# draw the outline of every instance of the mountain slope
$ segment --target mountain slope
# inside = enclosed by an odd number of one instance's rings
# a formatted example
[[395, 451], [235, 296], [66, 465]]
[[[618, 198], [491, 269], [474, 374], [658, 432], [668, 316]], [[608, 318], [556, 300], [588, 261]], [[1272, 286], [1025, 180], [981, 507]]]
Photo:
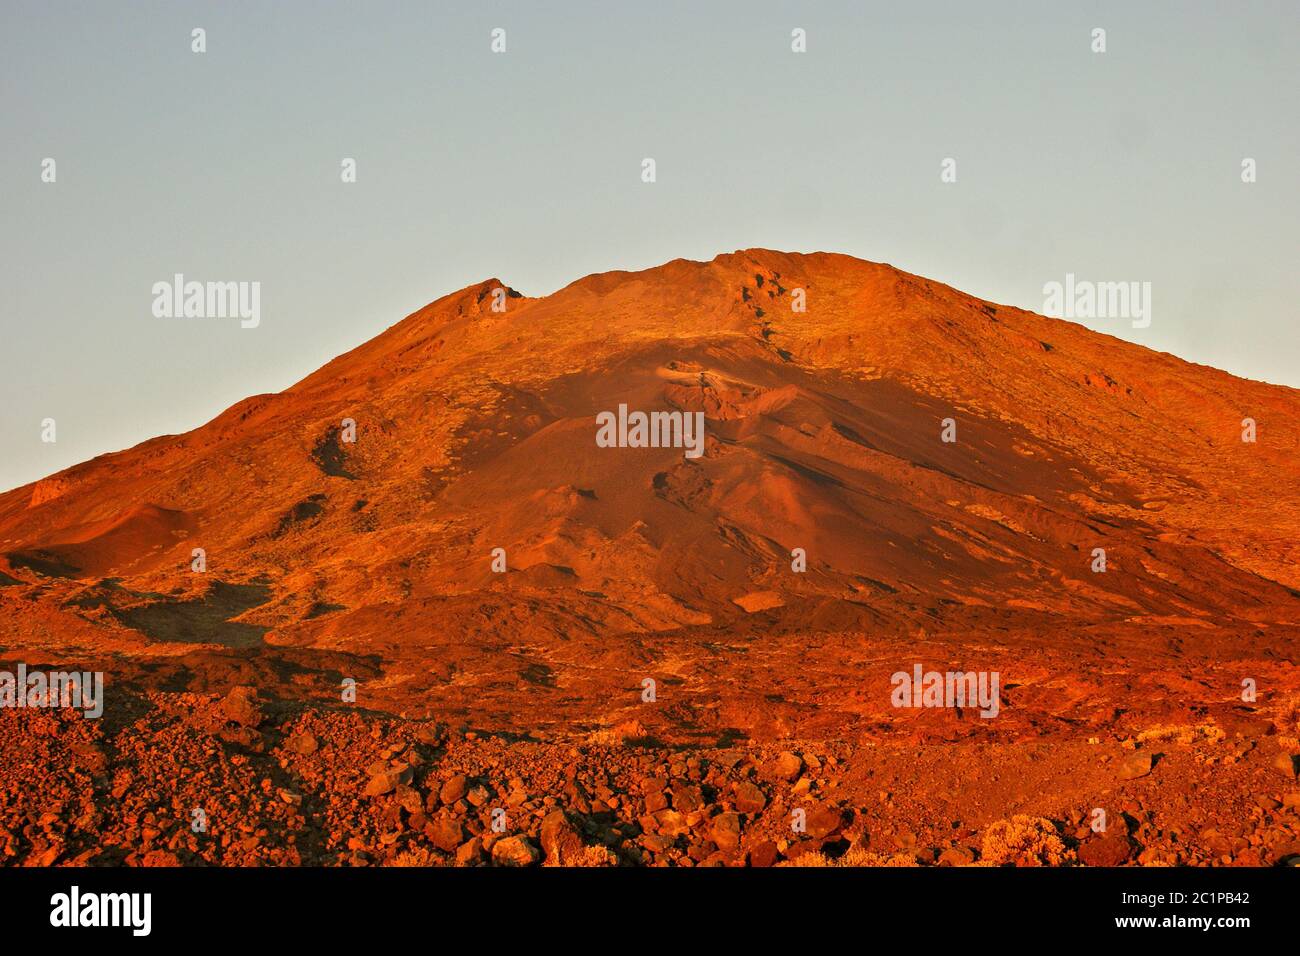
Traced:
[[[1243, 726], [1293, 742], [1299, 708], [1296, 443], [1300, 393], [1238, 378], [847, 256], [748, 250], [703, 263], [678, 260], [644, 272], [591, 275], [543, 299], [528, 299], [492, 279], [439, 299], [279, 394], [253, 396], [202, 427], [107, 455], [0, 496], [0, 640], [7, 658], [108, 672], [119, 721], [134, 719], [134, 692], [172, 710], [176, 692], [224, 693], [238, 683], [337, 720], [342, 678], [356, 679], [363, 710], [437, 718], [472, 733], [601, 747], [636, 739], [702, 749], [777, 738], [898, 745], [861, 772], [915, 775], [914, 745], [952, 742], [950, 778], [991, 744], [1028, 775], [1040, 740], [1054, 740], [1063, 781], [1096, 740], [1133, 741], [1170, 733], [1211, 743]], [[918, 666], [1002, 674], [1001, 707], [995, 722], [961, 709], [893, 709], [892, 675]], [[596, 416], [620, 407], [706, 416], [704, 454], [690, 459], [680, 447], [599, 447]], [[1261, 704], [1242, 704], [1243, 678], [1258, 684]], [[1255, 445], [1239, 440], [1248, 415], [1259, 425]], [[1113, 775], [1112, 765], [1088, 765], [1095, 783]], [[976, 786], [969, 812], [986, 813]]]
[[[253, 396], [186, 435], [162, 436], [0, 496], [0, 670], [79, 669], [106, 675], [102, 721], [71, 711], [0, 707], [0, 818], [0, 858], [31, 863], [527, 863], [536, 840], [549, 862], [763, 865], [828, 857], [920, 865], [1015, 862], [1270, 864], [1300, 859], [1292, 788], [1300, 761], [1300, 600], [1296, 567], [1300, 392], [1248, 381], [848, 256], [747, 251], [637, 272], [589, 276], [544, 299], [524, 298], [494, 278], [439, 299], [280, 394]], [[597, 416], [620, 409], [704, 416], [703, 450], [598, 445]], [[898, 706], [894, 679], [921, 669], [999, 680], [995, 705]], [[191, 807], [210, 808], [211, 833], [192, 830]], [[511, 838], [495, 833], [495, 807], [506, 804]], [[791, 832], [791, 808], [807, 809], [807, 833]], [[1105, 835], [1088, 827], [1098, 807], [1113, 821]], [[1244, 417], [1257, 421], [1258, 442], [1241, 441]]]
[[[581, 702], [607, 686], [580, 689], [581, 668], [601, 659], [615, 672], [738, 632], [920, 634], [946, 630], [1056, 632], [1107, 625], [1248, 629], [1300, 621], [1295, 567], [1300, 477], [1294, 458], [1300, 392], [1243, 380], [1056, 320], [975, 299], [940, 284], [847, 256], [746, 250], [703, 263], [678, 260], [644, 272], [591, 275], [541, 300], [522, 297], [494, 278], [439, 299], [280, 394], [251, 397], [200, 428], [102, 457], [0, 496], [0, 589], [11, 642], [110, 648], [141, 656], [175, 655], [194, 647], [310, 647], [380, 666], [399, 703], [431, 672], [448, 682], [475, 675], [459, 693], [483, 702], [503, 657], [511, 659], [497, 688], [504, 702], [522, 673]], [[634, 410], [704, 412], [706, 451], [694, 460], [677, 448], [598, 448], [595, 416], [623, 404]], [[1241, 442], [1243, 417], [1258, 421], [1259, 442]], [[204, 549], [206, 571], [191, 570], [193, 548]], [[1106, 573], [1094, 572], [1095, 548], [1106, 550]], [[955, 422], [955, 442], [941, 441], [945, 418]], [[504, 549], [507, 571], [493, 570], [496, 549]], [[793, 570], [795, 548], [806, 556], [806, 572]]]

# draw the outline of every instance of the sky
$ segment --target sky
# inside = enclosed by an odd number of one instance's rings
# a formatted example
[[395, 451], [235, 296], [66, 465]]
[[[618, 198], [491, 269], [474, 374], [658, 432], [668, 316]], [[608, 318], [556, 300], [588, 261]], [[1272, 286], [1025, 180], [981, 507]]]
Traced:
[[[1095, 329], [1251, 378], [1300, 387], [1296, 221], [1300, 220], [1300, 3], [1156, 2], [631, 2], [83, 2], [0, 0], [0, 489], [12, 488], [99, 454], [198, 426], [245, 396], [282, 389], [437, 297], [493, 276], [528, 295], [545, 295], [591, 272], [641, 268], [750, 247], [841, 252], [894, 265], [994, 301], [1044, 311], [1044, 284], [1066, 279], [1151, 282], [1150, 327], [1115, 318], [1081, 320]], [[260, 282], [260, 322], [157, 317], [153, 287], [179, 273], [194, 281]], [[356, 182], [342, 182], [343, 159], [356, 160]], [[1256, 182], [1242, 182], [1242, 159], [1255, 160]], [[806, 31], [806, 53], [791, 51], [794, 29]], [[641, 181], [645, 157], [656, 160], [656, 181]], [[942, 182], [942, 162], [956, 160], [956, 182]], [[206, 52], [192, 51], [194, 28], [205, 30]], [[505, 30], [505, 53], [491, 50], [495, 28]], [[1105, 29], [1106, 52], [1094, 52], [1094, 28]], [[56, 442], [42, 441], [44, 420], [53, 418]]]

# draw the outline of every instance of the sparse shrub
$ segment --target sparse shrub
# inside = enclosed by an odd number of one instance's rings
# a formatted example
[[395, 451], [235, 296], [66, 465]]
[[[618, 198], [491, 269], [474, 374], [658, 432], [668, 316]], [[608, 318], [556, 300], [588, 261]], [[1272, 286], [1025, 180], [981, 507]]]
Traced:
[[911, 867], [918, 866], [915, 860], [910, 854], [900, 853], [888, 856], [870, 851], [860, 846], [854, 846], [839, 857], [832, 858], [820, 853], [809, 852], [781, 862], [777, 866], [800, 867]]
[[1074, 860], [1074, 852], [1068, 849], [1051, 821], [1044, 818], [1025, 815], [1017, 815], [1008, 820], [997, 821], [988, 827], [983, 838], [982, 861], [987, 865], [1044, 866], [1057, 866]]
[[618, 862], [617, 856], [611, 851], [605, 847], [596, 845], [587, 845], [577, 859], [571, 862], [567, 860], [565, 864], [581, 868], [588, 868], [612, 866], [616, 866]]
[[648, 737], [648, 730], [638, 721], [632, 720], [620, 724], [612, 728], [606, 728], [588, 734], [588, 743], [602, 746], [617, 747], [631, 745]]
[[422, 848], [416, 848], [401, 851], [393, 858], [389, 865], [396, 867], [402, 867], [421, 868], [430, 866], [434, 862], [429, 851]]

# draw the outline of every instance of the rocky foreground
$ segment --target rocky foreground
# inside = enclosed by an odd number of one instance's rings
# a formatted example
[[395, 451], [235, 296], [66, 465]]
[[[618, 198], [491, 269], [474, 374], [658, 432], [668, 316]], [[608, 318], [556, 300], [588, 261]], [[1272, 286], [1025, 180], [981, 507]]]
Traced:
[[9, 865], [679, 866], [1300, 865], [1300, 742], [1290, 728], [1243, 709], [1237, 720], [1155, 729], [1138, 737], [1025, 743], [960, 742], [923, 746], [836, 740], [709, 748], [670, 748], [638, 737], [635, 725], [593, 740], [567, 743], [488, 734], [343, 707], [333, 710], [261, 699], [253, 689], [240, 686], [225, 696], [145, 692], [103, 720], [87, 720], [75, 711], [0, 711], [0, 860]]

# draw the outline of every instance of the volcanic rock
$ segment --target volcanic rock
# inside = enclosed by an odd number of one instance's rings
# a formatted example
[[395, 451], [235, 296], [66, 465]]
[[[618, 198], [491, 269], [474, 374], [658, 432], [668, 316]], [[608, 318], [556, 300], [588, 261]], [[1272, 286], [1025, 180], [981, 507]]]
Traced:
[[309, 733], [303, 733], [292, 736], [285, 741], [285, 748], [293, 753], [304, 756], [310, 755], [316, 752], [319, 746], [317, 739]]
[[257, 728], [264, 718], [261, 706], [257, 700], [257, 690], [251, 687], [242, 685], [233, 688], [221, 703], [221, 712], [227, 720], [244, 727]]
[[1138, 752], [1129, 756], [1121, 763], [1118, 771], [1121, 779], [1129, 780], [1143, 777], [1150, 773], [1153, 767], [1153, 759], [1151, 754], [1146, 752]]
[[762, 767], [763, 775], [768, 779], [784, 782], [792, 782], [797, 779], [803, 768], [803, 760], [797, 755], [788, 751], [783, 751], [774, 760]]
[[709, 831], [710, 835], [719, 848], [725, 850], [733, 850], [739, 846], [742, 826], [740, 816], [733, 812], [724, 812], [713, 818]]
[[498, 865], [516, 867], [532, 865], [540, 859], [540, 852], [527, 836], [517, 835], [503, 838], [494, 843], [491, 851], [493, 862]]
[[463, 774], [456, 774], [444, 782], [439, 792], [439, 797], [442, 803], [446, 805], [453, 804], [464, 797], [468, 790], [468, 778]]
[[584, 844], [580, 834], [563, 809], [556, 809], [547, 814], [542, 820], [540, 828], [540, 841], [547, 865], [575, 865], [583, 855]]
[[760, 788], [748, 781], [742, 781], [737, 783], [733, 791], [734, 803], [737, 811], [744, 814], [755, 814], [761, 812], [766, 805], [766, 797]]
[[445, 852], [454, 852], [461, 846], [465, 838], [464, 828], [459, 821], [448, 815], [440, 815], [427, 822], [425, 829], [425, 833], [432, 844], [439, 849]]
[[1133, 845], [1128, 835], [1120, 828], [1110, 828], [1103, 834], [1096, 834], [1081, 842], [1078, 847], [1077, 852], [1080, 861], [1089, 866], [1113, 867], [1122, 865], [1132, 857]]

